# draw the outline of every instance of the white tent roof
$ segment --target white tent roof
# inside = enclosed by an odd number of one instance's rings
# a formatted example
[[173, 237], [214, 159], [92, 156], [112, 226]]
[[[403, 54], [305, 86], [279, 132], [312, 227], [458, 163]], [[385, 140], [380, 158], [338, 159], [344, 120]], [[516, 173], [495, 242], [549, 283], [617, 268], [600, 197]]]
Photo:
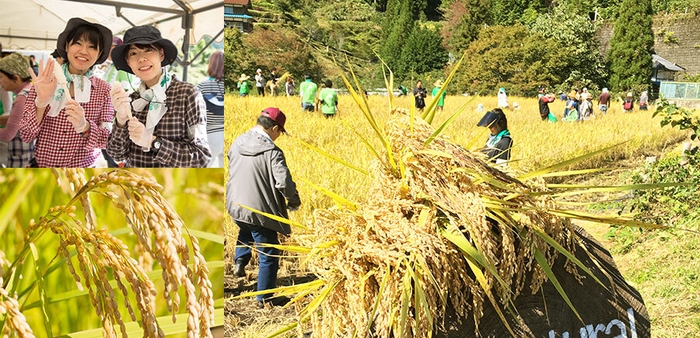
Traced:
[[[198, 41], [206, 34], [220, 42], [223, 38], [223, 0], [117, 0], [0, 0], [1, 15], [0, 24], [0, 41], [5, 49], [53, 50], [56, 46], [56, 39], [69, 19], [73, 17], [93, 18], [112, 30], [115, 35], [122, 36], [127, 29], [136, 25], [155, 24], [165, 37], [177, 44], [189, 34], [188, 44]], [[193, 23], [188, 33], [185, 29], [186, 12], [183, 5], [191, 15]]]

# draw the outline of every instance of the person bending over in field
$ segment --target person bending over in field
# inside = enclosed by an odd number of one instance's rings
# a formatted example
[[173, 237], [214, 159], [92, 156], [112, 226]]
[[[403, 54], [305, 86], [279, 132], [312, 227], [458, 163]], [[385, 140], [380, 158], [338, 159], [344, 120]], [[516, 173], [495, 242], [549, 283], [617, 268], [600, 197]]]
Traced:
[[511, 135], [508, 129], [506, 116], [500, 108], [495, 108], [485, 114], [477, 124], [477, 126], [489, 128], [491, 133], [482, 151], [491, 162], [500, 163], [510, 160], [511, 154], [510, 149], [512, 148], [513, 142]]
[[[550, 112], [549, 103], [554, 102], [555, 96], [550, 93], [545, 95], [544, 92], [546, 91], [541, 87], [538, 100], [539, 110], [540, 116], [543, 121], [547, 121], [549, 117]], [[541, 94], [543, 96], [539, 96]]]
[[[228, 212], [239, 228], [234, 261], [234, 277], [245, 277], [245, 267], [251, 259], [251, 247], [257, 242], [258, 260], [259, 266], [258, 270], [257, 291], [271, 290], [276, 287], [277, 272], [279, 267], [279, 249], [259, 244], [279, 244], [278, 233], [289, 235], [291, 230], [289, 225], [251, 211], [243, 206], [284, 218], [288, 218], [288, 210], [297, 210], [301, 204], [299, 195], [287, 165], [283, 151], [273, 143], [282, 133], [286, 133], [284, 126], [286, 121], [284, 113], [277, 108], [270, 107], [263, 110], [257, 120], [257, 125], [247, 132], [237, 137], [228, 152], [229, 164], [229, 175], [227, 183], [226, 206]], [[274, 297], [270, 293], [256, 296], [258, 306], [262, 308], [266, 302], [279, 307], [289, 302], [286, 297]]]
[[207, 108], [202, 94], [194, 85], [181, 81], [166, 70], [166, 66], [172, 64], [177, 56], [177, 48], [170, 40], [162, 38], [159, 30], [152, 26], [135, 26], [125, 32], [123, 44], [115, 47], [111, 53], [113, 62], [116, 68], [135, 75], [141, 80], [140, 87], [129, 96], [118, 82], [110, 92], [116, 115], [115, 125], [107, 145], [107, 153], [117, 161], [123, 161], [127, 167], [205, 167], [209, 162], [211, 154], [207, 139]]

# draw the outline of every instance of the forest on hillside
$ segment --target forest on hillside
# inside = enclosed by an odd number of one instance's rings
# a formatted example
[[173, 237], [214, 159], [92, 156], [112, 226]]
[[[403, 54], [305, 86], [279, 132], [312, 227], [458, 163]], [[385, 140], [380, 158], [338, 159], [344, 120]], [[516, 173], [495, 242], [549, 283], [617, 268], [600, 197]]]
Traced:
[[[362, 1], [340, 0], [253, 0], [249, 11], [255, 20], [255, 28], [250, 34], [243, 34], [233, 29], [226, 30], [226, 73], [231, 74], [226, 89], [233, 90], [240, 74], [253, 75], [257, 68], [265, 69], [266, 75], [273, 66], [297, 80], [308, 74], [318, 81], [324, 78], [338, 79], [333, 57], [345, 71], [351, 65], [365, 87], [384, 87], [382, 60], [393, 71], [396, 82], [411, 87], [416, 79], [423, 79], [426, 83], [445, 78], [459, 58], [466, 55], [461, 70], [450, 85], [452, 93], [490, 93], [501, 87], [507, 87], [514, 95], [533, 95], [539, 87], [567, 91], [572, 87], [587, 87], [594, 90], [607, 86], [619, 91], [632, 90], [639, 91], [648, 88], [653, 40], [650, 21], [653, 15], [672, 15], [695, 16], [700, 12], [700, 0], [586, 0], [582, 1], [520, 0], [368, 0]], [[626, 27], [617, 30], [622, 36], [613, 39], [609, 55], [602, 55], [595, 36], [598, 25], [621, 18]]]

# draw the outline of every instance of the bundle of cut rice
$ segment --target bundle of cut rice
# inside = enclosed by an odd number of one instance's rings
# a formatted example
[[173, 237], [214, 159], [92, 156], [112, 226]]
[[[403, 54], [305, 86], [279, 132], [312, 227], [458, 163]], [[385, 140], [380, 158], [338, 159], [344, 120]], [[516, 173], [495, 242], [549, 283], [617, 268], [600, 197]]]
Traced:
[[[442, 320], [448, 307], [457, 314], [459, 320], [473, 320], [477, 331], [485, 300], [505, 310], [523, 290], [538, 290], [547, 277], [541, 263], [552, 265], [558, 253], [543, 238], [548, 236], [570, 252], [574, 252], [575, 240], [570, 222], [545, 212], [555, 207], [550, 196], [537, 193], [545, 190], [543, 182], [522, 182], [485, 162], [483, 156], [469, 151], [440, 136], [425, 146], [434, 128], [417, 118], [411, 126], [406, 110], [397, 110], [384, 129], [399, 170], [392, 170], [388, 159], [376, 162], [371, 171], [372, 187], [365, 202], [355, 210], [317, 210], [313, 235], [298, 238], [305, 247], [320, 247], [333, 242], [317, 255], [310, 255], [306, 265], [325, 282], [325, 287], [309, 309], [321, 308], [321, 312], [311, 311], [314, 337], [363, 337], [370, 333], [375, 337], [426, 337], [445, 324]], [[566, 269], [576, 274], [573, 263]], [[499, 316], [511, 316], [498, 310]]]

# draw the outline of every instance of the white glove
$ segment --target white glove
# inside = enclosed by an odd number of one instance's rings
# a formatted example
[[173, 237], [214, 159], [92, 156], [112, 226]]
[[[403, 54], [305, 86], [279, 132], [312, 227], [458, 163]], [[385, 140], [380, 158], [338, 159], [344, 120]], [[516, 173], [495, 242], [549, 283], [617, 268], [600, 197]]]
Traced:
[[132, 117], [128, 122], [129, 138], [136, 144], [140, 146], [145, 149], [150, 149], [153, 141], [152, 135], [148, 135], [144, 124], [138, 121], [137, 117]]
[[110, 90], [110, 94], [116, 117], [118, 124], [122, 125], [126, 124], [128, 120], [132, 117], [131, 106], [131, 99], [123, 88], [119, 82], [115, 82]]
[[72, 99], [69, 99], [66, 104], [65, 111], [67, 115], [67, 119], [73, 126], [77, 133], [81, 133], [85, 132], [88, 126], [88, 123], [85, 118], [84, 111], [83, 107], [76, 101]]

